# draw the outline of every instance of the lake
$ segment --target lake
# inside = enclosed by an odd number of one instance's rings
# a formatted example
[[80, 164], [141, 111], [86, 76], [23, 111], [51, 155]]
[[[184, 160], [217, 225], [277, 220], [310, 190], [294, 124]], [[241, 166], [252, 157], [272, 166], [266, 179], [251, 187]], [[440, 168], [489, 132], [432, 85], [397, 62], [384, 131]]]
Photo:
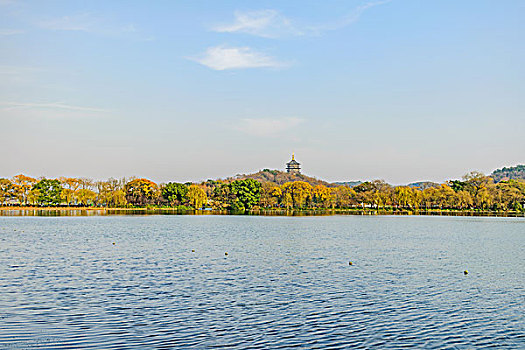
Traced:
[[231, 349], [266, 348], [359, 348], [376, 349], [395, 348], [458, 349], [486, 348], [507, 349], [525, 348], [525, 218], [409, 216], [315, 216], [307, 217], [139, 215], [131, 216], [47, 217], [0, 217], [0, 349], [50, 348], [165, 349], [171, 348], [196, 349], [219, 347]]

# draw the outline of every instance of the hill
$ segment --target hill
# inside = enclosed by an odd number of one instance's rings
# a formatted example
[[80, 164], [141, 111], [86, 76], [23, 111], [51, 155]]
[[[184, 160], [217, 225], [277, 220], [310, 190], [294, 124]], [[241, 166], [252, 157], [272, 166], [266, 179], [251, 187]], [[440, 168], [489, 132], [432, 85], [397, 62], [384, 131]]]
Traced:
[[408, 184], [407, 186], [413, 188], [418, 188], [422, 190], [432, 187], [440, 187], [440, 184], [434, 182], [428, 181], [424, 181], [420, 182], [416, 182]]
[[345, 182], [334, 182], [333, 185], [339, 186], [343, 186], [354, 187], [361, 184], [363, 182], [361, 181], [347, 181]]
[[495, 180], [494, 181], [494, 182], [498, 182], [511, 179], [525, 179], [525, 165], [517, 165], [513, 167], [505, 167], [501, 169], [494, 170], [491, 175], [488, 175]]
[[253, 179], [262, 182], [271, 182], [276, 184], [281, 185], [288, 182], [299, 181], [303, 181], [308, 183], [313, 186], [319, 185], [323, 185], [329, 187], [335, 187], [335, 184], [331, 184], [325, 181], [312, 177], [303, 174], [299, 174], [289, 173], [277, 170], [264, 169], [256, 173], [250, 174], [239, 174], [234, 177], [226, 180], [243, 179]]

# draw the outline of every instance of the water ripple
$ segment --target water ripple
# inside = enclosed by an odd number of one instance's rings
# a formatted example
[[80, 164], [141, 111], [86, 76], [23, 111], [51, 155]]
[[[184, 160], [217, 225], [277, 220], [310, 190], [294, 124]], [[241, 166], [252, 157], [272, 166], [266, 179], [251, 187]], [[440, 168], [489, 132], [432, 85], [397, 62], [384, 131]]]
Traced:
[[[282, 349], [298, 348], [317, 349], [385, 349], [410, 348], [443, 349], [487, 348], [510, 349], [525, 348], [523, 306], [525, 302], [524, 272], [525, 220], [516, 218], [392, 217], [306, 217], [302, 218], [160, 216], [154, 217], [0, 218], [0, 348], [107, 349], [181, 348]], [[471, 273], [465, 277], [461, 271], [468, 268]]]

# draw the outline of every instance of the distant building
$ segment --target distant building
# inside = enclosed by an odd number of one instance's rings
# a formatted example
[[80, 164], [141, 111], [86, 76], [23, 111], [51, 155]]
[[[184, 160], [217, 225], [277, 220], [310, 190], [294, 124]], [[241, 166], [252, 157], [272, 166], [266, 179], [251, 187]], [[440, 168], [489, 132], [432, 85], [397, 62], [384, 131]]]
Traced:
[[300, 163], [296, 162], [294, 158], [294, 154], [292, 152], [292, 157], [291, 161], [286, 164], [286, 169], [288, 173], [293, 173], [300, 174]]

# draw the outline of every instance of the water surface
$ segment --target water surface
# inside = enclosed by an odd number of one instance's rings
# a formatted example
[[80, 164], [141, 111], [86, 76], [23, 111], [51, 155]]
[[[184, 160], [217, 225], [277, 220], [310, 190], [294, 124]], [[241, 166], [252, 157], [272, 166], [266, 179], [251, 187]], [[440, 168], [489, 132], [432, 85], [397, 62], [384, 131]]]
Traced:
[[525, 220], [520, 218], [381, 216], [268, 217], [257, 216], [206, 216], [0, 217], [0, 348], [15, 349], [38, 348], [201, 348], [224, 347], [236, 349], [259, 348], [405, 348], [467, 349], [476, 348], [516, 349], [525, 347], [524, 311], [525, 295]]

